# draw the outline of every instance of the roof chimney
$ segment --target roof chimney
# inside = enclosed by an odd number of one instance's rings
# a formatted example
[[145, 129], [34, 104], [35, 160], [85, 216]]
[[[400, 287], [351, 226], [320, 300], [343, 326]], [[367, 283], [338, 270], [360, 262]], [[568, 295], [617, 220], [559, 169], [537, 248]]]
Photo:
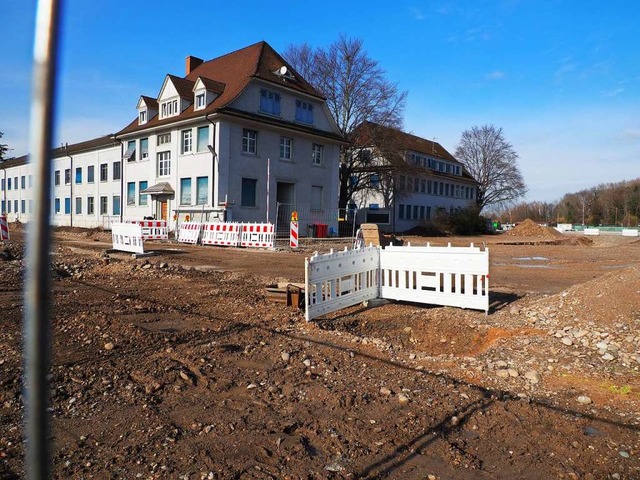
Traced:
[[186, 75], [190, 74], [191, 72], [192, 71], [204, 62], [203, 60], [197, 57], [191, 55], [186, 57]]

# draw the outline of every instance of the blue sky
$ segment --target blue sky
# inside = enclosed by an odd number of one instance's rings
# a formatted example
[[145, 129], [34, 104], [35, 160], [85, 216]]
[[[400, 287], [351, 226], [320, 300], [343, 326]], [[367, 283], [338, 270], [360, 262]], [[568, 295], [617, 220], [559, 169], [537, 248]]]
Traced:
[[[631, 0], [605, 1], [516, 0], [416, 1], [327, 1], [313, 4], [297, 1], [268, 2], [132, 1], [93, 2], [84, 0], [64, 1], [55, 144], [74, 143], [117, 131], [134, 118], [139, 95], [157, 96], [166, 72], [184, 76], [184, 60], [187, 54], [210, 59], [264, 39], [282, 53], [289, 45], [306, 42], [313, 46], [328, 46], [342, 34], [363, 39], [368, 54], [386, 70], [388, 78], [408, 93], [404, 130], [437, 141], [453, 153], [463, 131], [475, 125], [493, 124], [501, 128], [520, 156], [519, 165], [529, 189], [526, 200], [554, 201], [565, 193], [600, 184], [640, 177], [640, 35], [640, 4]], [[36, 2], [32, 0], [0, 0], [3, 40], [0, 44], [0, 129], [14, 156], [27, 153], [32, 50]]]

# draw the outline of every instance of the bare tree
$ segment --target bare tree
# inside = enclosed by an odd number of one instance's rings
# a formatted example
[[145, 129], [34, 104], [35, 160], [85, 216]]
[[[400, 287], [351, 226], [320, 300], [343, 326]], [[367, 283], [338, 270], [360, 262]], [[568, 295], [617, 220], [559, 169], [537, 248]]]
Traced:
[[[7, 159], [6, 158], [5, 156], [9, 150], [8, 145], [6, 144], [0, 144], [0, 162], [1, 162]], [[0, 132], [0, 139], [4, 135], [3, 132]]]
[[308, 45], [291, 46], [285, 51], [284, 56], [294, 69], [315, 87], [327, 100], [327, 105], [341, 132], [350, 143], [341, 149], [340, 186], [339, 206], [344, 209], [355, 193], [367, 188], [371, 184], [366, 180], [372, 173], [372, 166], [365, 161], [360, 153], [362, 149], [355, 141], [353, 133], [357, 126], [368, 121], [390, 127], [401, 129], [407, 93], [399, 91], [397, 85], [387, 80], [384, 71], [376, 61], [370, 58], [364, 49], [362, 39], [350, 39], [342, 35], [337, 41], [326, 48], [313, 49]]
[[463, 132], [455, 153], [456, 157], [479, 183], [476, 202], [480, 210], [489, 205], [504, 202], [511, 202], [520, 197], [524, 196], [527, 190], [522, 176], [517, 165], [518, 156], [514, 148], [504, 137], [502, 128], [498, 128], [492, 125], [487, 125], [479, 127], [475, 126]]

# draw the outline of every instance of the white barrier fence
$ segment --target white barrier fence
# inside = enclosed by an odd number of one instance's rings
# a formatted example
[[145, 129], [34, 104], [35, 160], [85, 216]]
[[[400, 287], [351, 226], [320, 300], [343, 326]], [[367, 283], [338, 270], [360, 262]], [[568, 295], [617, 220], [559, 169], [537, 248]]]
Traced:
[[142, 232], [142, 228], [139, 224], [131, 223], [111, 223], [113, 248], [117, 250], [134, 253], [144, 253], [144, 244]]
[[275, 248], [275, 232], [274, 225], [270, 223], [243, 223], [241, 229], [240, 242], [240, 246], [245, 247], [271, 248]]
[[638, 229], [623, 229], [622, 232], [622, 236], [635, 237], [636, 237], [640, 236], [639, 231]]
[[140, 225], [142, 229], [142, 234], [143, 240], [168, 240], [168, 234], [169, 232], [167, 220], [126, 220], [125, 223], [128, 223]]
[[368, 247], [321, 255], [316, 254], [305, 261], [306, 288], [305, 293], [306, 321], [373, 298], [381, 298], [482, 310], [488, 313], [489, 307], [489, 250], [475, 247], [428, 247]]
[[200, 222], [182, 222], [179, 226], [178, 236], [177, 240], [181, 243], [193, 244], [197, 244], [200, 238], [200, 234], [202, 225]]
[[597, 228], [585, 228], [583, 231], [584, 235], [596, 236], [600, 235], [600, 230]]
[[240, 233], [240, 223], [218, 222], [212, 223], [204, 223], [201, 242], [204, 245], [229, 246], [238, 246]]
[[378, 298], [379, 292], [379, 275], [380, 253], [378, 247], [365, 247], [365, 248], [349, 250], [323, 255], [316, 254], [305, 260], [305, 278], [306, 282], [305, 297], [305, 316], [307, 321], [318, 316], [351, 306], [366, 300]]

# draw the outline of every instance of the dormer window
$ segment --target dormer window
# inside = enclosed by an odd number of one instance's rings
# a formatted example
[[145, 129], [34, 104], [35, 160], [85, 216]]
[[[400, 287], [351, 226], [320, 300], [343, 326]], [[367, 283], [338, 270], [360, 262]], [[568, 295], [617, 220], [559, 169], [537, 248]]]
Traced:
[[260, 112], [267, 113], [273, 115], [280, 116], [280, 94], [275, 92], [270, 91], [265, 89], [261, 89], [260, 94]]
[[203, 90], [202, 92], [198, 92], [195, 96], [195, 109], [198, 110], [202, 109], [206, 107], [206, 94]]
[[164, 118], [176, 115], [180, 113], [178, 107], [178, 99], [163, 102], [161, 106], [161, 114], [163, 118]]
[[141, 110], [139, 113], [139, 123], [140, 125], [148, 123], [147, 122], [147, 110]]
[[302, 123], [313, 124], [313, 106], [311, 103], [299, 100], [296, 100], [296, 109], [295, 120]]

